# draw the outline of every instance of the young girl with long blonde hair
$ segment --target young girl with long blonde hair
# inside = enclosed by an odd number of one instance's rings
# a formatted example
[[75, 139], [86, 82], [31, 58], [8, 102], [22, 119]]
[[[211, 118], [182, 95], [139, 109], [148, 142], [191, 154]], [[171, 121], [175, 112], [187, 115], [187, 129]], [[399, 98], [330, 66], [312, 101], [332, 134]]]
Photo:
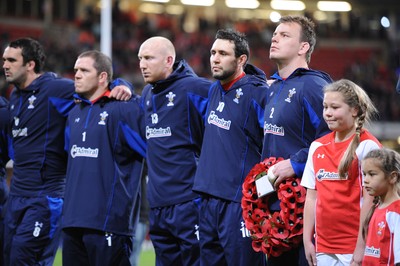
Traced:
[[372, 204], [373, 198], [364, 191], [361, 169], [361, 161], [370, 150], [379, 149], [381, 144], [364, 126], [377, 112], [369, 97], [361, 87], [349, 80], [343, 79], [327, 85], [324, 89], [323, 117], [332, 132], [316, 140], [311, 144], [307, 161], [301, 184], [307, 188], [307, 193], [304, 214], [304, 226], [303, 239], [307, 261], [312, 265], [332, 266], [337, 265], [360, 265], [363, 259], [364, 249], [361, 226]]

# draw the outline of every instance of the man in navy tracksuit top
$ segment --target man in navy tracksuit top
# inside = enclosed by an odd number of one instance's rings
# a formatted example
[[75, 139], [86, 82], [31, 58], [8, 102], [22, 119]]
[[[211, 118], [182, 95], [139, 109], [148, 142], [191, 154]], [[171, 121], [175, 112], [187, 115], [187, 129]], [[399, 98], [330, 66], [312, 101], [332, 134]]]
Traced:
[[[3, 56], [4, 61], [3, 66], [7, 82], [16, 85], [10, 97], [10, 118], [12, 143], [10, 152], [10, 156], [13, 161], [13, 173], [9, 197], [6, 204], [4, 236], [4, 250], [3, 257], [6, 265], [33, 265], [38, 263], [51, 265], [57, 250], [59, 242], [59, 220], [63, 203], [63, 199], [67, 156], [64, 150], [64, 133], [66, 116], [74, 104], [72, 96], [74, 92], [74, 85], [72, 80], [57, 77], [54, 73], [49, 72], [43, 73], [45, 57], [42, 45], [35, 40], [28, 38], [23, 38], [11, 42], [4, 51]], [[114, 91], [117, 95], [119, 91]]]
[[[6, 165], [9, 160], [8, 153], [8, 122], [9, 118], [8, 101], [4, 97], [0, 97], [0, 254], [2, 254], [4, 240], [3, 237], [4, 230], [3, 217], [3, 211], [5, 203], [8, 197], [9, 189], [6, 180], [7, 176], [6, 175]], [[0, 266], [4, 265], [3, 264], [3, 256], [0, 256]]]
[[203, 198], [200, 214], [200, 241], [201, 265], [265, 265], [265, 254], [256, 252], [252, 249], [252, 240], [243, 220], [241, 204], [242, 194], [242, 184], [249, 171], [261, 158], [263, 131], [263, 116], [268, 87], [266, 83], [266, 76], [261, 70], [247, 63], [249, 56], [249, 47], [244, 35], [232, 30], [219, 30], [211, 50], [210, 64], [213, 75], [217, 80], [211, 87], [209, 97], [209, 104], [207, 111], [203, 144], [199, 163], [195, 178], [193, 190], [203, 194]]
[[145, 82], [149, 83], [144, 89], [142, 95], [142, 103], [145, 113], [146, 136], [148, 148], [147, 157], [149, 182], [147, 193], [150, 207], [149, 218], [149, 234], [156, 251], [156, 265], [199, 265], [198, 214], [199, 195], [192, 191], [193, 181], [199, 156], [203, 132], [203, 116], [205, 112], [207, 95], [211, 82], [196, 75], [188, 64], [184, 60], [175, 62], [175, 49], [173, 45], [168, 39], [161, 37], [152, 37], [144, 42], [140, 47], [138, 55], [140, 63], [140, 67]]
[[65, 146], [68, 153], [68, 160], [64, 206], [62, 219], [63, 237], [63, 265], [130, 265], [129, 259], [132, 247], [132, 239], [138, 216], [140, 197], [140, 181], [143, 159], [145, 155], [146, 144], [140, 134], [143, 130], [143, 116], [138, 97], [133, 97], [129, 102], [120, 102], [108, 97], [111, 91], [108, 87], [112, 77], [112, 66], [111, 59], [99, 51], [87, 51], [78, 56], [74, 68], [77, 105], [70, 111], [65, 132]]
[[[323, 87], [332, 81], [326, 73], [309, 69], [308, 65], [316, 40], [313, 23], [307, 18], [299, 16], [283, 16], [272, 37], [270, 52], [270, 59], [277, 63], [278, 71], [271, 77], [274, 81], [271, 85], [267, 104], [265, 108], [264, 123], [264, 135], [262, 159], [273, 157], [281, 157], [286, 159], [276, 164], [273, 172], [277, 177], [275, 183], [276, 187], [286, 178], [294, 176], [301, 177], [305, 166], [311, 142], [329, 132], [328, 128], [323, 118]], [[302, 243], [300, 246], [282, 254], [281, 256], [268, 258], [268, 266], [295, 265], [307, 266]], [[276, 194], [272, 194], [269, 201], [271, 211], [280, 211], [279, 201]]]

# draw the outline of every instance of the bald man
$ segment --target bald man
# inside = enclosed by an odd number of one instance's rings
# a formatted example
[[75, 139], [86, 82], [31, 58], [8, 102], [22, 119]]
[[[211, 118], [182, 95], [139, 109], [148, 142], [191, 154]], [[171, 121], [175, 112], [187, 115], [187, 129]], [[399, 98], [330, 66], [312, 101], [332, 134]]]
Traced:
[[150, 207], [149, 218], [150, 236], [156, 252], [156, 265], [199, 265], [199, 237], [198, 214], [200, 202], [200, 197], [192, 191], [193, 182], [202, 143], [204, 127], [204, 117], [206, 109], [208, 93], [211, 81], [198, 77], [187, 63], [183, 60], [175, 61], [176, 54], [174, 46], [167, 38], [157, 36], [147, 40], [141, 45], [138, 55], [140, 63], [140, 67], [144, 80], [148, 84], [143, 88], [142, 99], [142, 104], [145, 114], [146, 136], [148, 148], [147, 157], [149, 179], [147, 189], [147, 196]]

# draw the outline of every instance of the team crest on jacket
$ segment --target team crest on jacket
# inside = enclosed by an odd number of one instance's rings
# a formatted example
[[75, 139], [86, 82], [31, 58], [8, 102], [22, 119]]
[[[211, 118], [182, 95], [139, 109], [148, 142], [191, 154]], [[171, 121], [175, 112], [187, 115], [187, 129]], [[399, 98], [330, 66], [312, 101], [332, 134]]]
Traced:
[[37, 98], [33, 95], [29, 97], [28, 100], [29, 102], [28, 109], [33, 109], [35, 107], [34, 104], [34, 103]]
[[386, 226], [384, 221], [380, 221], [382, 222], [379, 222], [377, 226], [378, 226], [377, 230], [377, 234], [380, 238], [383, 234], [383, 233], [385, 226]]
[[170, 92], [165, 96], [168, 98], [168, 102], [167, 106], [174, 106], [174, 102], [173, 102], [176, 95], [177, 94], [172, 93], [174, 92]]
[[104, 112], [100, 113], [100, 121], [97, 123], [100, 125], [105, 125], [105, 121], [108, 116], [108, 113], [106, 111], [102, 111]]
[[236, 94], [235, 99], [233, 99], [234, 102], [238, 104], [239, 104], [239, 100], [240, 98], [243, 94], [242, 88], [238, 88], [237, 90], [236, 88]]
[[286, 102], [291, 103], [291, 98], [292, 98], [295, 93], [296, 95], [296, 90], [297, 89], [293, 88], [290, 90], [289, 91], [288, 97], [285, 99]]

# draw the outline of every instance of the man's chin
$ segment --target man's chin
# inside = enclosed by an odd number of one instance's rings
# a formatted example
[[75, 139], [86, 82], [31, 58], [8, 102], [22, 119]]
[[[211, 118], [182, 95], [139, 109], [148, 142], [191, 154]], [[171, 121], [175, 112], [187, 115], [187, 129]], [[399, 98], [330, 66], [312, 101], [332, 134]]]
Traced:
[[144, 78], [144, 82], [147, 83], [151, 84], [154, 83], [153, 79], [148, 78]]
[[213, 73], [213, 78], [219, 80], [223, 80], [224, 78], [224, 76], [222, 74], [218, 73]]

